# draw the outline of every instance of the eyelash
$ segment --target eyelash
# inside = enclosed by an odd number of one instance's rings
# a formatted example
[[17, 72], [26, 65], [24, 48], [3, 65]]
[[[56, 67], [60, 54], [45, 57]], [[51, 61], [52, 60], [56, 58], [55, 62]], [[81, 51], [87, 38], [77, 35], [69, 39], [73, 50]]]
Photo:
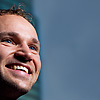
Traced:
[[[38, 51], [38, 47], [36, 45], [29, 46], [29, 48], [36, 51]], [[31, 47], [33, 47], [31, 48]], [[33, 49], [32, 48], [33, 48]]]
[[6, 38], [4, 39], [2, 39], [1, 42], [5, 42], [11, 44], [15, 44], [15, 43], [12, 39]]

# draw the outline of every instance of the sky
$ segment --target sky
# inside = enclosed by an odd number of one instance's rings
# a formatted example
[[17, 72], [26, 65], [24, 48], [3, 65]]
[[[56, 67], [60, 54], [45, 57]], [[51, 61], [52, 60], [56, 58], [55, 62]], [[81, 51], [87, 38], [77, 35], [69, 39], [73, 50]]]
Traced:
[[41, 84], [42, 82], [41, 90], [41, 94], [42, 100], [100, 100], [100, 60], [100, 8], [100, 0], [34, 0], [33, 5], [34, 13], [38, 21], [38, 30], [41, 43], [41, 57], [42, 61], [41, 78]]

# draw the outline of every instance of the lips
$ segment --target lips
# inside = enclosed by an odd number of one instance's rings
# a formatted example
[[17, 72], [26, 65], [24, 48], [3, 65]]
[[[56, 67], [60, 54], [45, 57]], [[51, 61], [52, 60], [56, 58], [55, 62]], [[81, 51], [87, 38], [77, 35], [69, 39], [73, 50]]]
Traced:
[[19, 70], [24, 72], [28, 74], [31, 74], [32, 72], [29, 66], [28, 66], [21, 64], [16, 64], [12, 63], [14, 64], [7, 64], [6, 67], [14, 70]]

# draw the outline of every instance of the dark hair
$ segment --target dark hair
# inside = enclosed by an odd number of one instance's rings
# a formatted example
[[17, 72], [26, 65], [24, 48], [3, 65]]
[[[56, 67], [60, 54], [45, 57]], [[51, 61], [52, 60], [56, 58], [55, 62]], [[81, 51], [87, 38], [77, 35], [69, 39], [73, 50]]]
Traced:
[[27, 13], [22, 9], [19, 7], [23, 5], [20, 5], [16, 8], [14, 4], [11, 8], [6, 10], [7, 9], [0, 9], [0, 16], [9, 14], [12, 15], [17, 15], [21, 16], [30, 22], [32, 21], [32, 15], [29, 13]]

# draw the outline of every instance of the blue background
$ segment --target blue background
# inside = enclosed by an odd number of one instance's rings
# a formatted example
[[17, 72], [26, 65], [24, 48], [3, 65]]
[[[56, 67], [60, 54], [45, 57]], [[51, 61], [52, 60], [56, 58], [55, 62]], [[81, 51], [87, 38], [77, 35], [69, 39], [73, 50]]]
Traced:
[[41, 50], [42, 67], [41, 74], [41, 80], [42, 84], [41, 91], [42, 100], [100, 100], [100, 0], [34, 0], [33, 6], [34, 12], [37, 17], [39, 26], [39, 30], [41, 45], [42, 45]]

